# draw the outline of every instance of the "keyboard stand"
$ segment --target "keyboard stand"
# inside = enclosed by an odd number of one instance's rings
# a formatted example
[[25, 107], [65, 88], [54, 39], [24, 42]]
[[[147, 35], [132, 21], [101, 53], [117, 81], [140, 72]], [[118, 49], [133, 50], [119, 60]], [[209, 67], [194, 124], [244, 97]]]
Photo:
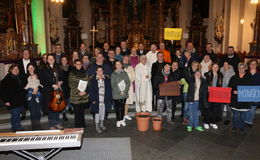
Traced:
[[12, 152], [14, 152], [20, 156], [28, 160], [47, 160], [51, 158], [59, 152], [62, 148], [56, 148], [49, 151], [49, 152], [42, 156], [40, 156], [38, 157], [27, 151], [23, 150], [18, 150]]

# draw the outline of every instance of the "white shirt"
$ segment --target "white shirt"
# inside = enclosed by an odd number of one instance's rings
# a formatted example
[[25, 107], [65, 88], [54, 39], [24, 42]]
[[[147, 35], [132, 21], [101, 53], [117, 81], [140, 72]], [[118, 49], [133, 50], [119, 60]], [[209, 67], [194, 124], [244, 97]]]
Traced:
[[147, 59], [147, 64], [151, 67], [153, 66], [151, 65], [157, 61], [157, 55], [158, 51], [157, 50], [154, 54], [152, 51], [149, 51], [146, 55]]
[[30, 62], [30, 59], [27, 60], [23, 59], [23, 62], [25, 74], [27, 74], [27, 66]]

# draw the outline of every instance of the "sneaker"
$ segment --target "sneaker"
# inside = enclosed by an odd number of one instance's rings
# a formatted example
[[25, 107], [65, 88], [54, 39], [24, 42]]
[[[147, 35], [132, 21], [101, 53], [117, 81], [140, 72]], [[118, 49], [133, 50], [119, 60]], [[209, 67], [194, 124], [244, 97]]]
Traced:
[[218, 126], [215, 124], [210, 124], [211, 127], [213, 127], [213, 129], [218, 129]]
[[253, 124], [245, 123], [245, 126], [249, 128], [253, 128]]
[[126, 122], [122, 120], [121, 122], [122, 126], [126, 126]]
[[27, 101], [28, 100], [29, 102], [32, 98], [33, 97], [28, 97]]
[[125, 115], [124, 118], [124, 120], [132, 120], [132, 119], [129, 115]]
[[192, 132], [192, 127], [188, 126], [187, 125], [187, 130], [188, 132]]
[[121, 121], [117, 121], [116, 126], [119, 127], [121, 126]]
[[37, 103], [41, 103], [40, 102], [39, 98], [35, 98], [35, 100]]
[[227, 125], [231, 122], [229, 120], [225, 120], [224, 123], [224, 125]]
[[203, 132], [204, 131], [203, 127], [199, 126], [195, 128], [197, 131]]
[[205, 129], [209, 129], [209, 124], [204, 123], [204, 127]]
[[101, 129], [100, 128], [98, 123], [96, 123], [96, 132], [98, 133], [102, 133]]

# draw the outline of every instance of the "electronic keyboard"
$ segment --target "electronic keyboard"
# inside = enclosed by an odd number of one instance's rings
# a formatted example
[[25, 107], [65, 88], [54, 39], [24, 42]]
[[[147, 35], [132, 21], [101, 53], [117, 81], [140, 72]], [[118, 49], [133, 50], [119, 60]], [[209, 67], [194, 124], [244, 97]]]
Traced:
[[[45, 160], [50, 158], [57, 153], [63, 148], [81, 147], [84, 129], [82, 128], [68, 128], [70, 129], [58, 130], [52, 130], [34, 131], [30, 131], [11, 133], [0, 133], [0, 152], [3, 151], [12, 151], [18, 154], [23, 157], [31, 160], [36, 159], [41, 159]], [[36, 157], [25, 150], [39, 150], [41, 149], [52, 149], [50, 152], [45, 155], [40, 157]]]

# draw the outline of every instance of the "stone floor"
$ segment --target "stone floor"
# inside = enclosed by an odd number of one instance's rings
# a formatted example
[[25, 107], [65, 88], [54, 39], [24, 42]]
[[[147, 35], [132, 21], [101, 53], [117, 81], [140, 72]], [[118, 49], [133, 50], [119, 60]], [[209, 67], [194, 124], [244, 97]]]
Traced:
[[[218, 123], [220, 129], [216, 130], [211, 129], [204, 132], [193, 131], [192, 133], [188, 133], [185, 126], [181, 124], [181, 119], [178, 117], [174, 125], [163, 122], [163, 130], [159, 132], [152, 131], [151, 124], [149, 131], [142, 133], [137, 131], [136, 126], [136, 120], [128, 121], [126, 127], [117, 128], [115, 124], [115, 119], [111, 118], [105, 122], [107, 129], [101, 134], [96, 134], [94, 124], [91, 119], [86, 119], [87, 124], [85, 130], [84, 137], [88, 138], [91, 137], [130, 137], [131, 139], [132, 154], [133, 160], [260, 160], [260, 114], [257, 114], [255, 120], [255, 125], [251, 128], [246, 128], [246, 134], [242, 135], [239, 134], [235, 135], [231, 133], [231, 126], [226, 126], [222, 125], [222, 121]], [[63, 122], [64, 127], [73, 127], [73, 116], [70, 116], [68, 122]], [[8, 132], [10, 129], [4, 129], [0, 127], [0, 132]], [[43, 127], [47, 129], [47, 122], [43, 122]], [[26, 130], [30, 130], [30, 126], [24, 126]], [[2, 118], [1, 121], [5, 121]]]

